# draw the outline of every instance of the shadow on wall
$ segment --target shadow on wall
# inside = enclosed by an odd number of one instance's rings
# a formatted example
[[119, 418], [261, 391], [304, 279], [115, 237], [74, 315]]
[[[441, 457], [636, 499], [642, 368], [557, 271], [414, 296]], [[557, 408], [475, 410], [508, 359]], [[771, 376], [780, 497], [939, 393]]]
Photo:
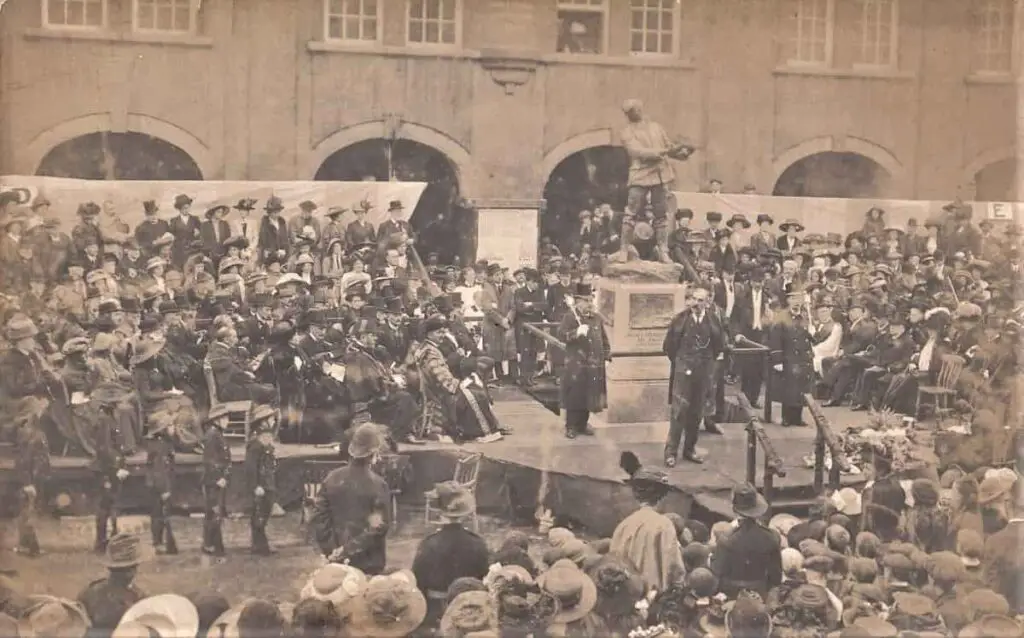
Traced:
[[855, 153], [843, 152], [825, 152], [806, 157], [794, 163], [785, 170], [775, 185], [772, 194], [776, 196], [797, 197], [859, 198], [879, 198], [887, 195], [891, 177], [884, 168], [869, 158]]
[[183, 150], [172, 144], [161, 139], [137, 132], [119, 133], [99, 132], [80, 136], [57, 145], [46, 154], [37, 170], [38, 176], [100, 180], [172, 180], [177, 181], [202, 180], [203, 176], [195, 161]]

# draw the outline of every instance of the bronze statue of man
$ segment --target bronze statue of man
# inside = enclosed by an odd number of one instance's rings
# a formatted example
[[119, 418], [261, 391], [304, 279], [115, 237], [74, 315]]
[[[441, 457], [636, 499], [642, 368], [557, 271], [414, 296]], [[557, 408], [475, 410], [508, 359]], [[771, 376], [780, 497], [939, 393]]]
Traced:
[[634, 230], [638, 216], [644, 209], [649, 197], [659, 261], [671, 263], [668, 248], [669, 225], [667, 215], [669, 191], [674, 181], [675, 175], [669, 159], [684, 161], [695, 151], [693, 147], [672, 141], [661, 126], [645, 117], [642, 103], [635, 99], [627, 99], [622, 107], [629, 124], [620, 133], [621, 140], [630, 157], [627, 203], [622, 224], [621, 248], [616, 260], [624, 261], [628, 251], [634, 240]]

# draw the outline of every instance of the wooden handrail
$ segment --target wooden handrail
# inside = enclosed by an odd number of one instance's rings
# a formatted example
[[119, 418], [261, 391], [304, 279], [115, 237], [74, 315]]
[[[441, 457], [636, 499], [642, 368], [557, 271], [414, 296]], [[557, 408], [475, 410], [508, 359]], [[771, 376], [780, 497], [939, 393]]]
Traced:
[[523, 325], [524, 329], [563, 351], [566, 349], [566, 344], [557, 338], [531, 323], [524, 323]]
[[819, 495], [823, 493], [825, 485], [824, 477], [825, 471], [825, 449], [831, 453], [832, 462], [829, 471], [829, 488], [834, 489], [840, 489], [841, 473], [850, 470], [852, 466], [821, 407], [811, 393], [804, 393], [803, 398], [804, 402], [808, 409], [816, 426], [815, 450], [814, 485], [816, 491]]
[[774, 484], [774, 477], [786, 477], [786, 471], [781, 458], [777, 453], [771, 440], [765, 431], [763, 423], [756, 413], [745, 395], [739, 392], [736, 396], [739, 409], [743, 412], [746, 418], [747, 444], [746, 475], [747, 482], [756, 487], [757, 461], [757, 449], [759, 445], [764, 454], [763, 474], [763, 484], [762, 493], [767, 502], [771, 504], [773, 498]]

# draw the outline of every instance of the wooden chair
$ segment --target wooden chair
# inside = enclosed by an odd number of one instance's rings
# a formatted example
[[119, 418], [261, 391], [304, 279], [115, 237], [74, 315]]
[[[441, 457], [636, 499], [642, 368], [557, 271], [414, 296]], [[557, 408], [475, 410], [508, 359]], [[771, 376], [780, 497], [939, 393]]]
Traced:
[[[472, 453], [463, 456], [457, 462], [452, 480], [468, 491], [475, 498], [482, 455], [481, 453]], [[436, 507], [438, 496], [436, 490], [431, 490], [425, 493], [425, 521], [428, 526], [440, 524], [444, 521], [436, 511]], [[475, 510], [472, 515], [473, 532], [479, 532], [479, 523]]]
[[958, 355], [952, 354], [947, 354], [940, 357], [941, 365], [936, 385], [919, 385], [915, 403], [915, 418], [919, 418], [922, 398], [926, 396], [931, 397], [935, 408], [936, 419], [940, 419], [942, 415], [951, 411], [953, 400], [956, 395], [956, 385], [966, 364], [966, 360]]
[[388, 485], [390, 498], [389, 504], [391, 525], [388, 533], [395, 533], [399, 527], [398, 512], [398, 499], [410, 482], [411, 462], [409, 455], [395, 454], [381, 454], [373, 467], [373, 471], [383, 478]]
[[303, 498], [300, 519], [300, 523], [308, 523], [312, 512], [313, 505], [319, 495], [324, 479], [333, 470], [346, 465], [344, 461], [322, 461], [308, 460], [303, 463]]
[[212, 368], [208, 362], [203, 361], [203, 372], [208, 392], [210, 408], [223, 404], [229, 410], [228, 423], [224, 433], [226, 439], [240, 439], [248, 442], [250, 431], [250, 415], [253, 401], [247, 400], [220, 402], [217, 397], [215, 377]]

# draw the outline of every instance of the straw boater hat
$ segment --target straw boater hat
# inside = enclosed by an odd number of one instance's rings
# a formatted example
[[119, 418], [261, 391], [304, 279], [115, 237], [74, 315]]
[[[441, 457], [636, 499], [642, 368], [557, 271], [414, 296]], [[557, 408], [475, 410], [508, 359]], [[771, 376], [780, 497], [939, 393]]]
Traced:
[[593, 610], [597, 600], [597, 589], [594, 582], [570, 560], [564, 559], [558, 561], [536, 579], [541, 589], [559, 601], [559, 610], [552, 620], [552, 624], [567, 624], [583, 618]]
[[376, 638], [398, 638], [406, 636], [418, 628], [426, 616], [427, 606], [425, 598], [417, 588], [415, 578], [411, 572], [403, 570], [387, 576], [377, 576], [371, 579], [356, 606], [349, 627], [349, 635], [364, 636], [372, 636]]
[[197, 610], [189, 599], [175, 594], [164, 594], [143, 599], [132, 606], [123, 616], [112, 637], [137, 638], [140, 634], [136, 631], [141, 627], [147, 630], [142, 636], [151, 636], [153, 631], [161, 638], [187, 638], [195, 636], [199, 628], [199, 619]]
[[81, 604], [76, 601], [47, 595], [29, 597], [29, 606], [23, 612], [17, 623], [18, 636], [22, 638], [50, 638], [54, 637], [69, 638], [84, 637], [91, 626], [87, 613]]
[[353, 612], [356, 603], [364, 593], [368, 583], [366, 575], [357, 568], [347, 565], [331, 563], [315, 571], [300, 591], [300, 600], [311, 599], [327, 601], [333, 604], [338, 613], [343, 619], [347, 619]]

